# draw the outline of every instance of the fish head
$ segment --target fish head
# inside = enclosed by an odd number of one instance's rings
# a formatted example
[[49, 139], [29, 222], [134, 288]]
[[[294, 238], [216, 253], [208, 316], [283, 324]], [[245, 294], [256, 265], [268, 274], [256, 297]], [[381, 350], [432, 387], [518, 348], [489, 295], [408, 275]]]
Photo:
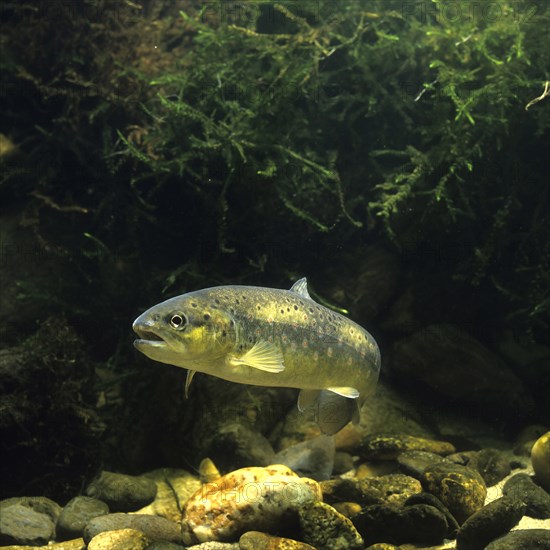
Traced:
[[134, 321], [132, 328], [139, 338], [134, 341], [134, 347], [153, 360], [207, 373], [215, 363], [223, 359], [235, 345], [236, 337], [235, 322], [230, 313], [213, 305], [210, 300], [197, 293], [187, 294], [170, 299], [147, 310]]

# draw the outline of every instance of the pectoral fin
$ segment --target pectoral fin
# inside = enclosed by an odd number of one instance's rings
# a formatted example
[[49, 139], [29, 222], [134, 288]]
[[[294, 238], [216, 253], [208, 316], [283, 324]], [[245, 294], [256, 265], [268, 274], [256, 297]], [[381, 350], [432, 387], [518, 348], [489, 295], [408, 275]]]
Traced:
[[278, 373], [283, 371], [285, 367], [283, 355], [278, 347], [272, 343], [265, 341], [258, 341], [254, 346], [240, 357], [236, 356], [230, 359], [230, 364], [234, 366], [245, 365], [270, 373]]
[[330, 387], [326, 389], [341, 396], [351, 399], [357, 399], [360, 395], [358, 389], [351, 387]]
[[196, 371], [190, 370], [188, 370], [186, 379], [185, 386], [184, 394], [186, 399], [188, 398], [189, 390], [192, 381], [194, 376], [196, 373]]

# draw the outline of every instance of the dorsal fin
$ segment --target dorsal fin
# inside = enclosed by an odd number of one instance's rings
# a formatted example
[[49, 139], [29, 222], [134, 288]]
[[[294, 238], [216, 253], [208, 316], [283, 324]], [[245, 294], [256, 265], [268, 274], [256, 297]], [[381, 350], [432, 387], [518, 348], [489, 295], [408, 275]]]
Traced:
[[305, 298], [312, 300], [312, 299], [308, 292], [307, 285], [307, 279], [304, 277], [297, 281], [293, 284], [290, 290], [300, 295]]

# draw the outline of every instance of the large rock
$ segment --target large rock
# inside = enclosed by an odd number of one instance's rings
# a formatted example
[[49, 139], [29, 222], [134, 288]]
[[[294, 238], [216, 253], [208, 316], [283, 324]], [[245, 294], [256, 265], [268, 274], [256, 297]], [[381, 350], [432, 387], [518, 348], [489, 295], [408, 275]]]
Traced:
[[501, 497], [481, 509], [466, 520], [458, 532], [457, 539], [457, 550], [476, 550], [484, 547], [493, 540], [506, 533], [519, 522], [523, 516], [525, 509], [525, 504], [518, 500], [508, 497]]
[[522, 501], [526, 504], [526, 508], [525, 515], [539, 519], [550, 519], [550, 495], [542, 488], [535, 484], [531, 477], [525, 473], [518, 473], [507, 480], [503, 487], [503, 494]]
[[531, 460], [535, 475], [536, 481], [550, 494], [550, 432], [547, 432], [536, 441], [531, 451]]
[[304, 540], [318, 550], [358, 550], [364, 548], [363, 539], [351, 521], [328, 504], [321, 502], [313, 502], [299, 509], [300, 524]]
[[403, 384], [414, 382], [456, 403], [472, 404], [481, 409], [495, 411], [515, 418], [525, 416], [533, 410], [534, 404], [532, 398], [521, 381], [514, 373], [498, 356], [460, 328], [447, 324], [428, 326], [396, 342], [386, 365], [393, 378]]
[[395, 544], [414, 543], [439, 544], [443, 539], [449, 528], [444, 514], [433, 506], [425, 504], [417, 504], [405, 507], [381, 505], [366, 506], [361, 512], [351, 519], [367, 545], [379, 542], [391, 542]]
[[99, 476], [90, 483], [86, 490], [88, 496], [99, 499], [108, 504], [110, 510], [116, 512], [120, 511], [125, 512], [135, 511], [152, 502], [156, 495], [157, 488], [156, 483], [152, 480], [142, 476], [133, 476], [105, 471], [102, 471]]
[[213, 482], [207, 483], [188, 500], [184, 508], [182, 527], [184, 543], [188, 545], [209, 541], [236, 541], [244, 532], [252, 530], [270, 531], [297, 520], [297, 510], [304, 505], [323, 499], [319, 484], [313, 480], [299, 477], [290, 469], [281, 465], [272, 465], [267, 467], [252, 467], [240, 469], [230, 473]]
[[422, 482], [426, 490], [434, 495], [445, 505], [460, 524], [473, 514], [483, 507], [487, 493], [486, 487], [482, 477], [478, 472], [470, 468], [455, 464], [440, 463], [426, 469], [423, 475]]
[[162, 468], [143, 474], [143, 477], [151, 479], [156, 483], [157, 491], [154, 501], [138, 511], [139, 514], [145, 514], [161, 516], [178, 523], [181, 519], [181, 505], [187, 501], [201, 486], [201, 483], [196, 476], [184, 470], [167, 468]]
[[57, 539], [60, 540], [81, 537], [88, 521], [95, 517], [107, 514], [109, 513], [109, 508], [107, 504], [100, 500], [84, 496], [77, 496], [69, 501], [62, 510], [57, 525]]
[[152, 541], [164, 541], [177, 543], [181, 542], [181, 535], [179, 526], [174, 522], [162, 517], [140, 514], [114, 513], [96, 517], [90, 520], [86, 526], [84, 532], [84, 540], [87, 544], [101, 533], [110, 531], [127, 530], [127, 529], [142, 532], [146, 537]]

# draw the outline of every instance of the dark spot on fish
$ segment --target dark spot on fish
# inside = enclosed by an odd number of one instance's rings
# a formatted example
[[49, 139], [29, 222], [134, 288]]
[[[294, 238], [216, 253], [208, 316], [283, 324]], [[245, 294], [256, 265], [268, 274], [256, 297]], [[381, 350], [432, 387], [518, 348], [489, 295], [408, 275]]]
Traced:
[[216, 304], [220, 304], [220, 300], [216, 298], [215, 301]]
[[298, 309], [298, 306], [296, 305], [293, 306], [295, 311], [299, 310]]
[[314, 312], [313, 308], [309, 307], [311, 308], [308, 308], [308, 310], [311, 314], [312, 313]]
[[230, 326], [233, 327], [235, 326], [235, 322], [234, 320], [230, 320]]
[[282, 314], [284, 314], [284, 309], [281, 309], [280, 312]]
[[224, 337], [224, 339], [227, 335], [227, 333], [224, 329], [222, 332], [222, 337]]
[[290, 307], [287, 307], [287, 312], [290, 312]]
[[204, 320], [206, 321], [210, 320], [211, 316], [208, 314], [204, 314], [203, 317]]
[[240, 303], [239, 299], [235, 299], [235, 302], [238, 306]]
[[261, 310], [261, 307], [262, 306], [258, 305], [256, 306], [258, 311]]
[[241, 297], [243, 301], [246, 301], [247, 297], [244, 295], [241, 296]]
[[194, 308], [198, 307], [197, 306], [197, 304], [193, 302], [192, 304], [191, 302], [191, 306]]
[[235, 309], [232, 307], [230, 307], [229, 310], [231, 314], [234, 314], [235, 313]]

